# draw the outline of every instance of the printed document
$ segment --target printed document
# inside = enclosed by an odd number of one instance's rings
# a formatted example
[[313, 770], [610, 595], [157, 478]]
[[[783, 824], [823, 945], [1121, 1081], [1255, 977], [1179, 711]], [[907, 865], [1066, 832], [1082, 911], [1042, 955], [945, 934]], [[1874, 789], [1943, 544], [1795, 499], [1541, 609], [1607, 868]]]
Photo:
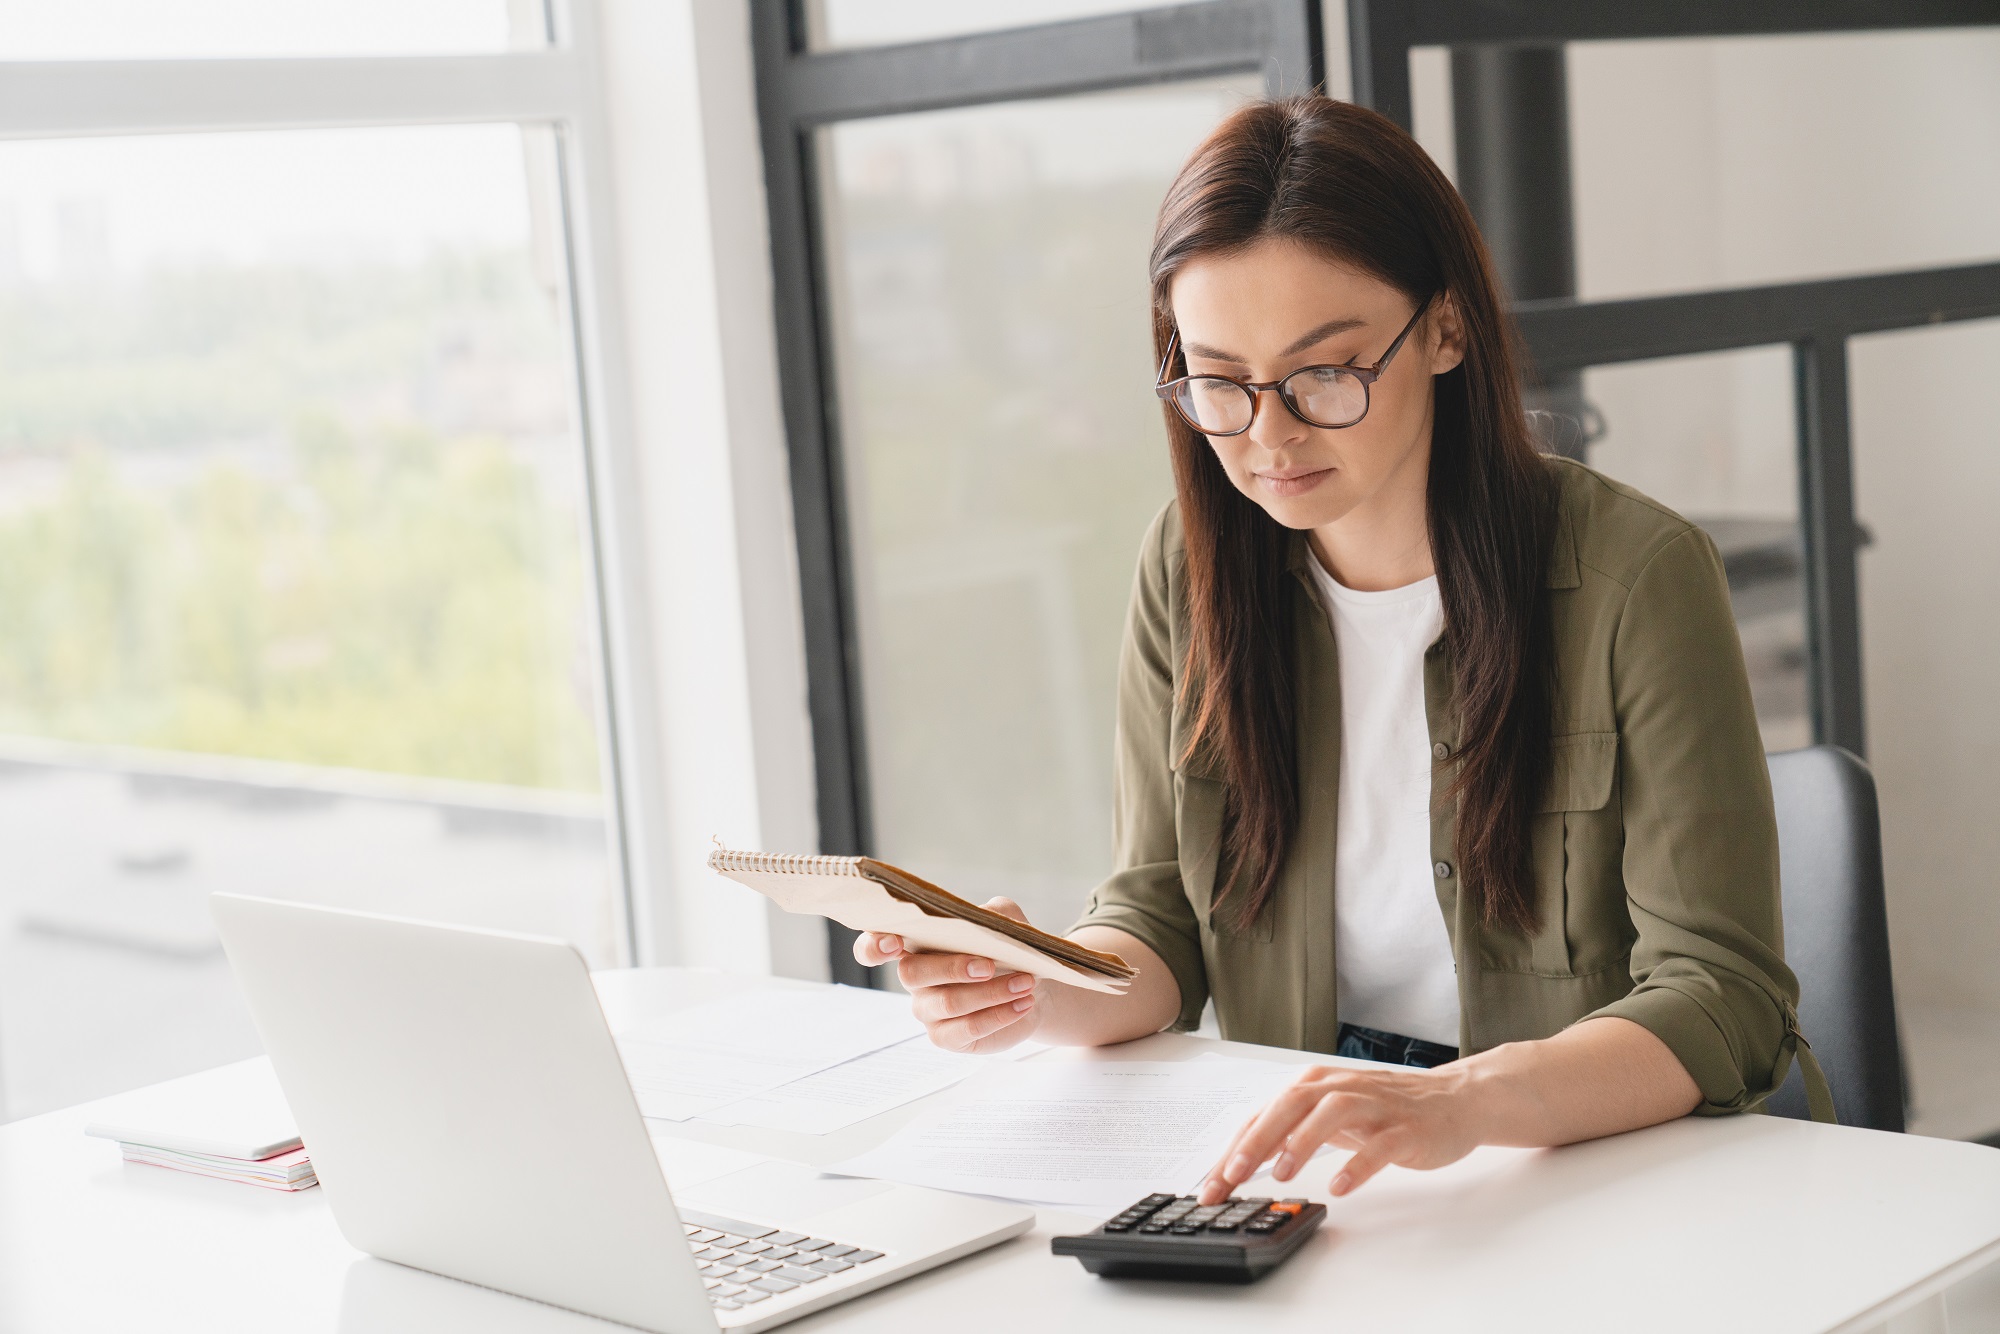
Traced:
[[747, 1097], [764, 1093], [922, 1033], [904, 995], [843, 986], [830, 989], [760, 991], [726, 998], [654, 1018], [615, 1035], [643, 1116], [683, 1121]]
[[938, 1049], [927, 1037], [916, 1037], [837, 1065], [769, 1091], [701, 1113], [700, 1120], [714, 1124], [751, 1126], [810, 1134], [826, 1134], [953, 1085], [999, 1061], [1018, 1060], [1045, 1049], [1042, 1044], [1027, 1042], [996, 1055], [967, 1055]]
[[1181, 1063], [1078, 1059], [1002, 1067], [952, 1103], [929, 1110], [880, 1146], [830, 1167], [829, 1171], [1039, 1204], [1116, 1209], [1154, 1191], [1191, 1192], [1244, 1123], [1306, 1067], [1207, 1054]]

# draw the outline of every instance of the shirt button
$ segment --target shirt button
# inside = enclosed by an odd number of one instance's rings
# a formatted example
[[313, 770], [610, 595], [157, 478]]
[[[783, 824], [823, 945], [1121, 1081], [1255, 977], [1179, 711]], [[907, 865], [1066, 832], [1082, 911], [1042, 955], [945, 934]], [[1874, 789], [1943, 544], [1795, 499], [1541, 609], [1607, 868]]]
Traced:
[[1440, 741], [1433, 744], [1432, 751], [1435, 758], [1441, 760], [1448, 758], [1451, 753], [1450, 744]]
[[1440, 860], [1434, 864], [1434, 874], [1439, 880], [1451, 878], [1453, 868], [1449, 862]]

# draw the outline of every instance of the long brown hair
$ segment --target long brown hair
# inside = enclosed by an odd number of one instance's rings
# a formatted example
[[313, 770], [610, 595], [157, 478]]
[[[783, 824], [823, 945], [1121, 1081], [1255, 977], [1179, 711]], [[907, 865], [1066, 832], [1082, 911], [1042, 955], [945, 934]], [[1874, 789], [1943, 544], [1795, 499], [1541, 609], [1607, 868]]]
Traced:
[[[1428, 488], [1428, 526], [1443, 610], [1443, 645], [1454, 673], [1458, 734], [1441, 794], [1458, 802], [1457, 871], [1488, 925], [1531, 931], [1536, 919], [1530, 872], [1529, 819], [1548, 775], [1554, 684], [1546, 563], [1555, 522], [1554, 483], [1532, 441], [1519, 393], [1516, 338], [1474, 220], [1452, 185], [1406, 131], [1373, 111], [1323, 97], [1303, 96], [1246, 106], [1227, 118], [1190, 157], [1162, 204], [1152, 255], [1156, 358], [1164, 356], [1174, 326], [1168, 290], [1175, 275], [1195, 257], [1234, 252], [1268, 237], [1288, 239], [1393, 285], [1414, 303], [1448, 292], [1463, 328], [1464, 361], [1437, 379]], [[1289, 569], [1295, 536], [1234, 487], [1210, 446], [1169, 408], [1166, 417], [1187, 556], [1188, 645], [1179, 687], [1192, 723], [1180, 762], [1201, 751], [1220, 762], [1227, 789], [1220, 894], [1240, 925], [1255, 918], [1275, 888], [1300, 815], [1293, 660], [1297, 596]]]

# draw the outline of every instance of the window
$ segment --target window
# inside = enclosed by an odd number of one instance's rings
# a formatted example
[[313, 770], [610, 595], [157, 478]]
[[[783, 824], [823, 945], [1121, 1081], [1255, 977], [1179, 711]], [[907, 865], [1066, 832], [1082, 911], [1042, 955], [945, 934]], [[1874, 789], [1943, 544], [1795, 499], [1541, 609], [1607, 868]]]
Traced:
[[[602, 339], [576, 317], [602, 273], [587, 242], [596, 118], [578, 51], [544, 44], [540, 10], [488, 0], [351, 7], [95, 1], [38, 8], [0, 42], [6, 57], [36, 57], [79, 121], [0, 144], [0, 829], [12, 870], [0, 880], [0, 1115], [19, 1117], [257, 1052], [207, 912], [213, 890], [267, 895], [564, 936], [601, 967], [631, 958], [620, 770], [618, 655], [607, 648], [598, 525], [620, 458], [604, 435]], [[310, 105], [247, 59], [207, 65], [197, 112], [166, 56], [393, 51], [401, 60], [317, 60]], [[422, 93], [386, 125], [374, 94], [389, 67]], [[411, 53], [493, 51], [494, 72]], [[130, 64], [63, 65], [75, 55], [144, 57]]]
[[[1171, 493], [1154, 396], [1145, 260], [1158, 201], [1189, 150], [1241, 99], [1315, 87], [1322, 64], [1317, 6], [1294, 1], [1173, 7], [1053, 0], [1022, 8], [825, 2], [805, 9], [814, 31], [795, 33], [781, 5], [754, 8], [779, 315], [779, 345], [803, 593], [822, 850], [900, 860], [972, 897], [1013, 896], [1042, 927], [1065, 930], [1110, 860], [1110, 757], [1119, 631], [1145, 526]], [[827, 954], [836, 979], [865, 981], [838, 929]], [[818, 55], [802, 37], [849, 49]]]
[[1045, 926], [1063, 928], [1111, 859], [1110, 762], [1117, 653], [1140, 535], [1173, 491], [1159, 430], [1145, 261], [1159, 200], [1187, 153], [1229, 109], [1261, 91], [1252, 77], [859, 120], [825, 130], [827, 258], [850, 524], [875, 839], [882, 850], [978, 901], [1006, 893]]

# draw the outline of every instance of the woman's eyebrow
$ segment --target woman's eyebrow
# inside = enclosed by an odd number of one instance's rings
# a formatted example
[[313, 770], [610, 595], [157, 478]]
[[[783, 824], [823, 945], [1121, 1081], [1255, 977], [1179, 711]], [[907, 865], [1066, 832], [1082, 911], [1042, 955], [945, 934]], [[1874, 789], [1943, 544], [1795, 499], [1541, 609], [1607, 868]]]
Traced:
[[1337, 334], [1365, 326], [1366, 321], [1354, 318], [1337, 318], [1318, 326], [1290, 344], [1280, 355], [1291, 356]]
[[[1348, 316], [1328, 321], [1309, 331], [1284, 349], [1278, 356], [1291, 356], [1337, 334], [1365, 326], [1366, 321]], [[1183, 339], [1183, 349], [1187, 354], [1210, 360], [1249, 365], [1247, 360], [1232, 353], [1220, 350], [1198, 342]]]

